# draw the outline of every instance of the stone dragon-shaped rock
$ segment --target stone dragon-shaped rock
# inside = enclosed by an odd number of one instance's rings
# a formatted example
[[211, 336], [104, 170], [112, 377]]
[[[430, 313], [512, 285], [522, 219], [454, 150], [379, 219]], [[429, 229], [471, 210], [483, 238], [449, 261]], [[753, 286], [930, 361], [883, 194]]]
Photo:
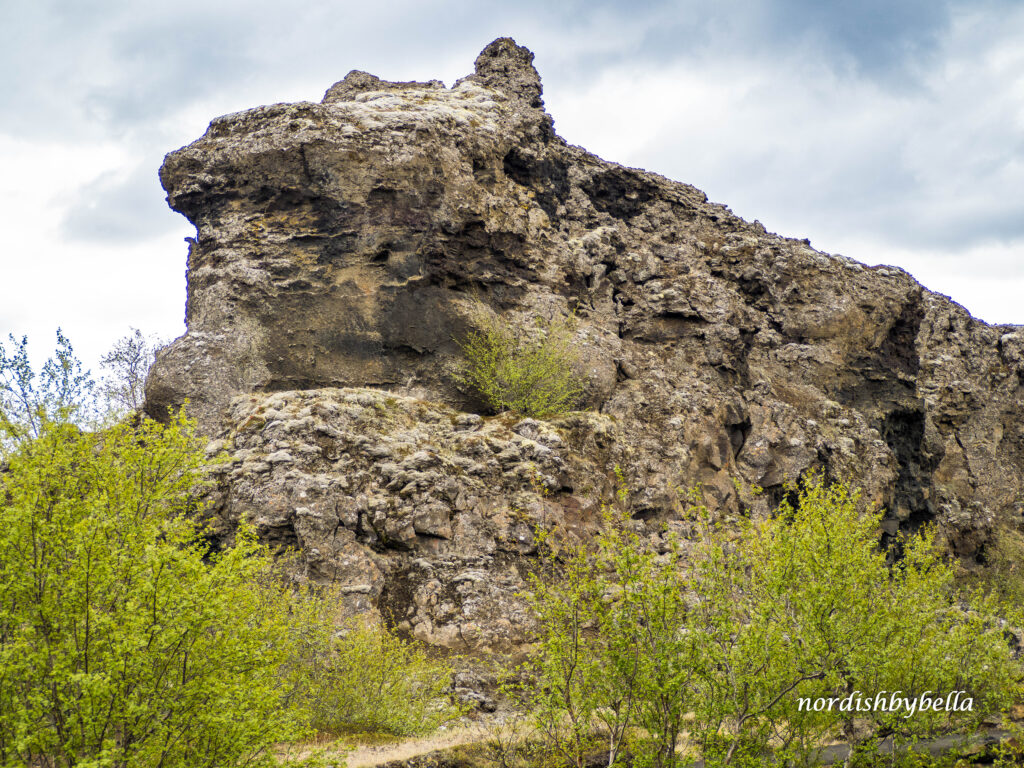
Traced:
[[[275, 104], [217, 118], [199, 141], [168, 155], [160, 172], [170, 205], [197, 226], [188, 255], [187, 333], [159, 354], [147, 384], [147, 412], [158, 418], [187, 399], [203, 430], [234, 455], [224, 469], [215, 511], [227, 527], [242, 513], [253, 515], [266, 536], [302, 549], [309, 578], [345, 584], [354, 610], [384, 610], [424, 639], [455, 647], [512, 647], [530, 634], [515, 594], [531, 564], [530, 526], [552, 523], [585, 536], [613, 489], [615, 465], [625, 474], [637, 523], [655, 537], [665, 524], [686, 534], [678, 492], [698, 484], [721, 514], [765, 513], [787, 493], [785, 484], [813, 470], [852, 480], [887, 510], [886, 534], [937, 520], [952, 550], [969, 559], [980, 555], [997, 522], [1020, 520], [1024, 482], [1024, 330], [982, 324], [948, 298], [926, 290], [904, 271], [825, 254], [741, 219], [691, 186], [605, 161], [559, 138], [544, 107], [532, 53], [504, 37], [490, 44], [477, 58], [475, 72], [447, 89], [440, 81], [393, 83], [356, 70], [329, 89], [321, 103]], [[481, 406], [457, 381], [458, 345], [477, 300], [512, 323], [574, 314], [588, 412], [546, 424], [476, 416]]]

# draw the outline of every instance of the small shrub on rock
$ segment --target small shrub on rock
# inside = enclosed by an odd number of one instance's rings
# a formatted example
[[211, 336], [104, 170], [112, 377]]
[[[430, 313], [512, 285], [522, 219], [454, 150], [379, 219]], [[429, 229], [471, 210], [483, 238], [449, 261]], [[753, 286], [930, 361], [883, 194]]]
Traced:
[[580, 359], [573, 345], [572, 321], [568, 319], [538, 320], [534, 328], [507, 323], [479, 304], [472, 314], [477, 327], [459, 344], [466, 360], [460, 376], [462, 382], [476, 391], [494, 412], [511, 411], [534, 418], [549, 418], [570, 410], [579, 403], [584, 389], [575, 371]]

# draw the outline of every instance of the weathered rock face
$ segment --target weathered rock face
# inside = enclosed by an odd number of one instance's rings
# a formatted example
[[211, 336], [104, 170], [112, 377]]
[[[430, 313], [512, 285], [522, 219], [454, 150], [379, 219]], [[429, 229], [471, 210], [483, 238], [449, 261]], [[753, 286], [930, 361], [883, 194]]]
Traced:
[[[315, 582], [340, 584], [349, 613], [379, 611], [413, 634], [433, 644], [456, 649], [510, 651], [528, 639], [532, 624], [520, 592], [536, 563], [535, 532], [539, 526], [558, 528], [561, 535], [581, 539], [594, 529], [594, 508], [609, 492], [604, 469], [622, 458], [614, 419], [597, 413], [573, 413], [553, 423], [511, 418], [485, 419], [444, 406], [376, 390], [347, 388], [282, 392], [237, 398], [230, 411], [231, 433], [211, 444], [211, 452], [227, 446], [232, 461], [217, 468], [221, 481], [215, 496], [216, 529], [230, 533], [240, 514], [249, 517], [272, 544], [302, 551], [305, 577]], [[683, 536], [689, 532], [681, 522], [672, 527]]]
[[[486, 47], [473, 74], [448, 89], [440, 83], [389, 83], [357, 71], [329, 89], [322, 103], [277, 104], [215, 119], [202, 139], [168, 156], [160, 173], [170, 204], [198, 227], [189, 251], [187, 333], [159, 356], [147, 386], [147, 411], [156, 417], [188, 398], [205, 431], [223, 440], [237, 461], [225, 475], [216, 511], [229, 522], [251, 512], [269, 536], [302, 546], [311, 578], [346, 583], [354, 609], [384, 607], [426, 639], [448, 645], [502, 647], [520, 642], [525, 624], [516, 597], [532, 555], [517, 523], [541, 519], [590, 530], [617, 463], [627, 476], [638, 521], [676, 521], [679, 490], [702, 482], [709, 501], [725, 513], [764, 513], [785, 494], [784, 484], [811, 470], [853, 480], [888, 509], [887, 534], [935, 519], [958, 555], [979, 557], [996, 521], [1020, 520], [1024, 487], [1024, 329], [983, 325], [949, 299], [925, 290], [905, 272], [821, 253], [738, 218], [692, 187], [603, 161], [555, 135], [530, 53], [504, 38]], [[465, 415], [480, 408], [452, 376], [471, 303], [478, 298], [510, 322], [575, 313], [589, 414], [546, 426]], [[760, 484], [767, 492], [755, 498], [742, 485]]]

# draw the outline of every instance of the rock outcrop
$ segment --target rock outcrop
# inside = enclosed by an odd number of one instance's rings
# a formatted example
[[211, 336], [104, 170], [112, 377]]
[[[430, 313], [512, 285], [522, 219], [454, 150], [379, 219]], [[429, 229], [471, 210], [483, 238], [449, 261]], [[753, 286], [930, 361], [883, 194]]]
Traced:
[[[678, 491], [702, 483], [707, 500], [723, 514], [765, 513], [786, 494], [785, 484], [812, 470], [852, 480], [887, 509], [886, 535], [936, 520], [952, 550], [968, 560], [981, 559], [994, 525], [1018, 521], [1024, 511], [1024, 329], [986, 325], [900, 270], [823, 253], [744, 221], [691, 186], [602, 160], [558, 138], [544, 107], [530, 52], [502, 38], [481, 52], [474, 73], [447, 88], [439, 81], [392, 83], [355, 71], [329, 89], [322, 102], [265, 106], [215, 119], [201, 140], [168, 155], [160, 174], [171, 205], [198, 228], [188, 257], [187, 333], [159, 355], [147, 385], [147, 411], [157, 417], [188, 399], [204, 430], [234, 457], [223, 469], [215, 510], [226, 526], [249, 513], [269, 538], [300, 546], [309, 578], [342, 583], [353, 610], [382, 610], [415, 635], [450, 648], [511, 648], [529, 638], [529, 623], [516, 595], [532, 565], [531, 525], [546, 524], [585, 536], [612, 490], [616, 465], [624, 472], [638, 526], [655, 536], [664, 523], [682, 529]], [[459, 344], [477, 299], [511, 323], [574, 314], [588, 410], [550, 423], [490, 416], [458, 382]]]

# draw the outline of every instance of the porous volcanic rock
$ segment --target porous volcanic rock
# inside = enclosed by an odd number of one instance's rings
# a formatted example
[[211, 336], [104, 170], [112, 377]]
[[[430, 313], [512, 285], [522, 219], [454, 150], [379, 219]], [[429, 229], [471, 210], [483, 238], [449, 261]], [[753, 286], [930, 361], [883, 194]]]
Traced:
[[[592, 529], [617, 464], [626, 478], [639, 527], [681, 523], [678, 491], [699, 483], [720, 514], [765, 513], [787, 493], [785, 484], [812, 470], [852, 480], [886, 508], [885, 535], [936, 520], [954, 553], [979, 559], [995, 525], [1020, 521], [1024, 483], [1024, 331], [1019, 327], [985, 325], [947, 297], [926, 290], [903, 270], [826, 254], [739, 218], [691, 186], [601, 160], [555, 135], [530, 53], [506, 37], [486, 47], [473, 73], [447, 89], [440, 81], [392, 83], [355, 71], [329, 89], [322, 102], [271, 105], [217, 118], [200, 140], [167, 156], [160, 173], [171, 205], [197, 226], [188, 257], [187, 333], [159, 354], [147, 384], [147, 411], [158, 418], [187, 399], [203, 430], [235, 457], [223, 476], [215, 511], [227, 524], [249, 513], [269, 538], [301, 546], [310, 578], [345, 584], [354, 609], [383, 610], [431, 643], [478, 648], [513, 646], [526, 636], [517, 596], [532, 557], [523, 527], [539, 520]], [[487, 415], [455, 376], [461, 339], [477, 300], [511, 324], [574, 314], [588, 412], [546, 425]]]
[[[561, 538], [581, 540], [594, 531], [595, 510], [612, 489], [604, 468], [621, 460], [615, 420], [602, 414], [579, 412], [548, 422], [512, 417], [486, 419], [445, 406], [377, 390], [324, 388], [240, 396], [230, 407], [231, 432], [210, 444], [210, 453], [228, 450], [229, 460], [214, 467], [218, 480], [212, 506], [214, 530], [229, 538], [240, 517], [246, 516], [273, 547], [295, 549], [303, 554], [300, 575], [315, 583], [340, 585], [345, 614], [378, 613], [426, 642], [460, 651], [486, 649], [509, 652], [530, 639], [532, 620], [520, 594], [531, 572], [537, 569], [535, 531], [554, 528]], [[678, 521], [672, 527], [682, 537], [692, 532]]]

